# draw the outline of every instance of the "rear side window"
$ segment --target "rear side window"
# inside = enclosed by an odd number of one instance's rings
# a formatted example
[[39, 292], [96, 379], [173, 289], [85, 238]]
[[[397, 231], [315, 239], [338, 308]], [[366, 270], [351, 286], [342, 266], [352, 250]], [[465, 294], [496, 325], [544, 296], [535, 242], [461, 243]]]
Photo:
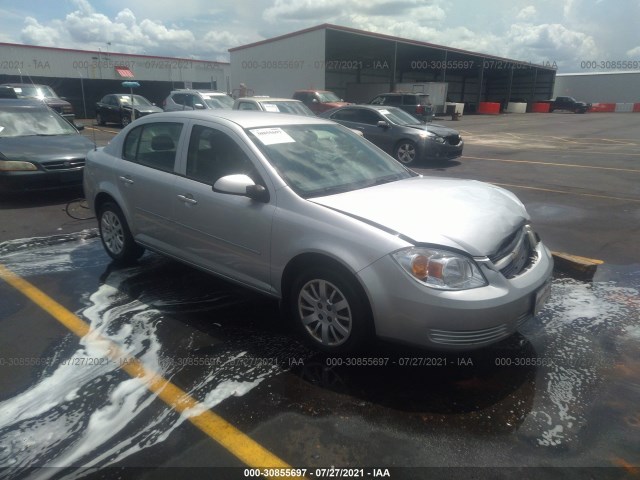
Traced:
[[177, 147], [183, 125], [180, 123], [161, 122], [142, 125], [132, 130], [127, 136], [124, 143], [123, 154], [123, 158], [130, 161], [156, 169], [170, 172], [174, 171], [176, 157]]
[[406, 105], [417, 105], [417, 103], [418, 97], [414, 95], [404, 95], [403, 98], [403, 104]]

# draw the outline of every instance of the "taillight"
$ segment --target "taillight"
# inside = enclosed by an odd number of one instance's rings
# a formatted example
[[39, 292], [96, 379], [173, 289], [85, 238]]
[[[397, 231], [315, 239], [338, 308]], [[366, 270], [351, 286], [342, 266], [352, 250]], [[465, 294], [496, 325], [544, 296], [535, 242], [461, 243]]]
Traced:
[[416, 113], [419, 114], [424, 114], [424, 106], [420, 105], [419, 104], [416, 108]]

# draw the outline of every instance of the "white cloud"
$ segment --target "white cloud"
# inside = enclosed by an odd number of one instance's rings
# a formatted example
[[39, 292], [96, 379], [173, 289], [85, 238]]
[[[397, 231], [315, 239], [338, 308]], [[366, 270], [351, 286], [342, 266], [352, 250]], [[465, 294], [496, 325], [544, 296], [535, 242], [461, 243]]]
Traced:
[[537, 12], [535, 7], [531, 5], [529, 5], [521, 10], [516, 17], [517, 20], [530, 20], [536, 16]]
[[22, 32], [22, 38], [26, 43], [45, 46], [60, 46], [61, 42], [61, 37], [59, 29], [55, 27], [49, 27], [41, 25], [34, 17], [27, 17], [25, 20], [25, 26]]
[[537, 25], [518, 23], [511, 26], [505, 38], [508, 42], [510, 55], [516, 55], [524, 61], [557, 63], [559, 65], [569, 62], [578, 62], [582, 59], [589, 58], [597, 58], [599, 50], [594, 39], [590, 36], [582, 32], [571, 30], [560, 24], [545, 24]]

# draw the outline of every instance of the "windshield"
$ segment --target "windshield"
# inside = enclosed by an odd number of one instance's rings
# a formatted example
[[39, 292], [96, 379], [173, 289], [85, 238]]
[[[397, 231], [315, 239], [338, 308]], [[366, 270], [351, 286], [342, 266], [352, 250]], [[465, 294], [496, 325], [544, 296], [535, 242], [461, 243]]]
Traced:
[[[152, 106], [152, 103], [150, 102], [144, 97], [137, 95], [133, 95], [133, 102], [135, 105], [148, 106]], [[130, 105], [131, 103], [131, 96], [129, 95], [121, 95], [120, 98], [121, 103], [125, 105]]]
[[15, 109], [0, 110], [0, 137], [14, 137], [40, 135], [64, 135], [77, 134], [76, 129], [68, 122], [55, 112], [47, 108], [17, 108]]
[[288, 125], [279, 127], [257, 128], [247, 130], [248, 135], [276, 169], [285, 182], [299, 195], [305, 198], [329, 195], [363, 188], [406, 178], [416, 175], [389, 156], [374, 147], [367, 141], [338, 125]]
[[398, 108], [392, 107], [388, 107], [385, 109], [376, 110], [381, 114], [390, 122], [394, 124], [402, 126], [413, 125], [421, 125], [422, 123], [420, 120], [405, 111]]
[[225, 109], [230, 109], [233, 107], [234, 99], [227, 95], [210, 95], [202, 94], [203, 98], [207, 105], [212, 108]]
[[30, 85], [26, 86], [16, 86], [12, 87], [18, 96], [19, 97], [30, 97], [42, 99], [45, 98], [58, 98], [51, 88], [47, 86], [39, 85]]
[[305, 105], [301, 102], [295, 101], [265, 101], [261, 102], [264, 109], [264, 111], [278, 113], [285, 113], [301, 115], [308, 116], [315, 116], [315, 114]]
[[326, 92], [318, 92], [318, 97], [319, 95], [320, 102], [324, 103], [331, 102], [341, 102], [341, 100], [335, 93], [328, 91]]

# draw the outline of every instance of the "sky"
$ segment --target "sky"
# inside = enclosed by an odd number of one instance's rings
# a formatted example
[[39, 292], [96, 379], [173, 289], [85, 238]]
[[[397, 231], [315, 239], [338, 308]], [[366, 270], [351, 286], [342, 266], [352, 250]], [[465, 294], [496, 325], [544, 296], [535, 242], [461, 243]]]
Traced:
[[82, 0], [0, 0], [0, 42], [86, 50], [116, 52], [221, 61], [229, 61], [228, 49], [325, 23], [333, 24], [540, 64], [557, 66], [560, 73], [610, 71], [611, 66], [624, 70], [635, 62], [635, 71], [640, 63], [640, 0], [326, 0]]

